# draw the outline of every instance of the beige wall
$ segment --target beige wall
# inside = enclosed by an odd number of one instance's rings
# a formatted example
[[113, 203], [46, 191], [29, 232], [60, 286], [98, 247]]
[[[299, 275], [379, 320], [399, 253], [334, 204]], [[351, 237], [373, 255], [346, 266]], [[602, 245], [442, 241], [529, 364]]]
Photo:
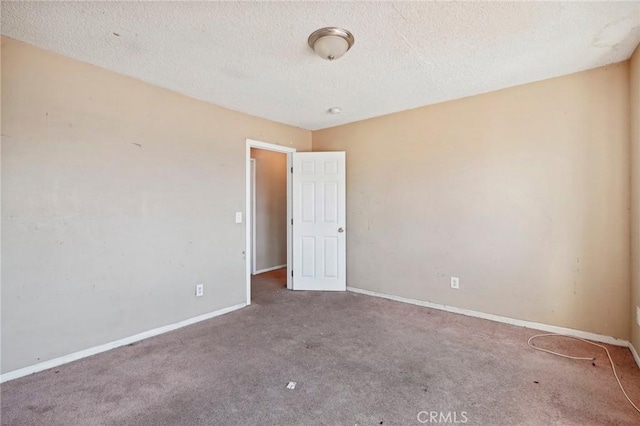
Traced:
[[631, 289], [632, 293], [631, 304], [631, 341], [637, 352], [640, 352], [640, 326], [637, 322], [636, 310], [640, 305], [640, 45], [635, 51], [630, 62], [630, 89], [631, 143], [632, 147], [631, 164], [631, 171], [632, 175], [631, 179], [632, 197], [631, 215], [632, 261], [632, 280]]
[[[640, 304], [640, 170], [640, 165], [639, 55], [637, 50], [630, 64], [625, 63], [465, 99], [413, 110], [313, 133], [313, 150], [347, 150], [349, 286], [627, 338], [640, 349], [640, 329], [635, 322], [635, 306]], [[234, 224], [235, 211], [244, 211], [244, 138], [284, 144], [305, 152], [311, 148], [310, 132], [220, 108], [3, 37], [2, 42], [2, 307], [2, 373], [225, 307], [244, 302], [244, 225]], [[630, 262], [629, 198], [632, 194], [633, 258]], [[449, 290], [449, 276], [461, 277], [461, 290]], [[193, 297], [195, 283], [205, 283], [205, 297]], [[630, 270], [633, 274], [632, 316], [628, 311]], [[628, 158], [629, 112], [631, 117], [632, 161]]]
[[[629, 129], [628, 66], [627, 62], [589, 71], [314, 132], [313, 151], [342, 150], [347, 152], [348, 285], [368, 290], [629, 339], [630, 234], [629, 229]], [[460, 290], [450, 290], [450, 276], [460, 277]]]
[[286, 222], [287, 218], [287, 189], [286, 185], [287, 169], [287, 158], [286, 154], [265, 150], [251, 148], [251, 155], [256, 161], [256, 271], [287, 264]]
[[[245, 302], [244, 260], [245, 224], [235, 224], [235, 212], [245, 210], [245, 137], [285, 145], [304, 151], [311, 149], [311, 132], [216, 107], [103, 69], [62, 57], [11, 39], [2, 38], [2, 373], [237, 304]], [[195, 284], [205, 283], [205, 297], [194, 298]]]

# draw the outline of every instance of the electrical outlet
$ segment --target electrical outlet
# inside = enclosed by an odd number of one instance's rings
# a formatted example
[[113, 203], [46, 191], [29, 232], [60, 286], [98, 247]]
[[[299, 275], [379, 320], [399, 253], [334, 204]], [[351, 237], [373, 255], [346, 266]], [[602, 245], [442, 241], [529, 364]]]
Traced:
[[236, 212], [235, 217], [235, 223], [239, 224], [242, 223], [242, 212]]
[[196, 297], [200, 297], [203, 296], [204, 292], [204, 284], [199, 284], [197, 285], [196, 286], [196, 291], [195, 293]]
[[451, 277], [451, 288], [454, 289], [459, 289], [459, 278], [457, 277]]
[[637, 312], [635, 313], [637, 313], [636, 318], [638, 326], [640, 326], [640, 306], [635, 307], [637, 308]]

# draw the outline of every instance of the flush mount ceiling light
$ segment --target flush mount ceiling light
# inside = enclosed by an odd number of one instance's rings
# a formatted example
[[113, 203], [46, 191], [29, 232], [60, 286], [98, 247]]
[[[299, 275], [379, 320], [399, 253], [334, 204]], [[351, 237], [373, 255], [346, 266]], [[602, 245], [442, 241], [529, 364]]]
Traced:
[[309, 36], [308, 41], [309, 46], [321, 57], [330, 61], [337, 59], [344, 55], [354, 44], [354, 37], [349, 31], [334, 27], [327, 27], [316, 30]]
[[342, 112], [341, 108], [337, 107], [332, 107], [327, 110], [327, 111], [329, 114], [333, 114], [336, 115], [341, 113]]

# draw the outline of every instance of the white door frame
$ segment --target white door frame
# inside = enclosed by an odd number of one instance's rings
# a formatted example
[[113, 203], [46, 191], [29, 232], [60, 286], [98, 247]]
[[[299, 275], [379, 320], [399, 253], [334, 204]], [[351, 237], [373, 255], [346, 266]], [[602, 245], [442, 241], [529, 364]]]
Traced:
[[245, 270], [246, 292], [246, 304], [251, 305], [251, 275], [252, 265], [248, 258], [253, 251], [251, 231], [251, 227], [253, 220], [251, 193], [251, 148], [255, 148], [278, 152], [287, 154], [287, 288], [292, 289], [293, 284], [291, 275], [292, 261], [292, 234], [291, 230], [292, 212], [292, 182], [290, 170], [292, 166], [292, 153], [296, 152], [296, 149], [284, 146], [250, 139], [246, 139], [246, 157], [245, 161], [246, 183], [245, 194], [246, 192], [245, 205], [245, 259]]

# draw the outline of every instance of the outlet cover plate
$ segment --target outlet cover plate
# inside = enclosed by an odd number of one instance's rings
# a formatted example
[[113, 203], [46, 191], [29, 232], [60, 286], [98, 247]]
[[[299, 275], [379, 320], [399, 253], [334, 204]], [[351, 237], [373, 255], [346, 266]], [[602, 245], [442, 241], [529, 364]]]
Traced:
[[451, 277], [451, 288], [454, 289], [459, 289], [459, 278], [457, 277]]

